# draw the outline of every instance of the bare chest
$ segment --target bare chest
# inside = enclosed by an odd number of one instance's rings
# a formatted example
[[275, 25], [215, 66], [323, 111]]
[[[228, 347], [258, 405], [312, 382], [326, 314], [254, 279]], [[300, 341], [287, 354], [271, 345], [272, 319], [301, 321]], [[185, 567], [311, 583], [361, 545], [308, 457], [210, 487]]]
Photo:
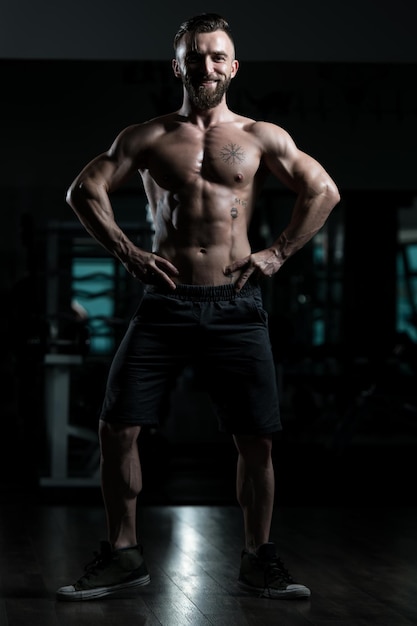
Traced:
[[157, 141], [150, 152], [148, 170], [151, 177], [162, 188], [172, 191], [194, 183], [198, 181], [206, 181], [232, 188], [236, 186], [245, 186], [251, 183], [259, 167], [260, 157], [259, 148], [247, 132], [215, 130], [206, 133], [192, 132], [181, 130], [166, 134]]

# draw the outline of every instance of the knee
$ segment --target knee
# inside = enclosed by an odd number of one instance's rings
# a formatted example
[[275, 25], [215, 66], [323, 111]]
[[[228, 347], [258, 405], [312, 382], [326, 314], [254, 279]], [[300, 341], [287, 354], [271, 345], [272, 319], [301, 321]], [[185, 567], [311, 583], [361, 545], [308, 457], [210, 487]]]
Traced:
[[125, 453], [137, 445], [137, 441], [141, 427], [123, 424], [112, 424], [101, 420], [99, 426], [99, 437], [102, 454], [106, 454], [117, 453], [115, 454]]
[[255, 464], [259, 466], [262, 465], [268, 466], [271, 460], [272, 444], [272, 437], [267, 435], [265, 436], [234, 436], [236, 446], [240, 456], [249, 465]]

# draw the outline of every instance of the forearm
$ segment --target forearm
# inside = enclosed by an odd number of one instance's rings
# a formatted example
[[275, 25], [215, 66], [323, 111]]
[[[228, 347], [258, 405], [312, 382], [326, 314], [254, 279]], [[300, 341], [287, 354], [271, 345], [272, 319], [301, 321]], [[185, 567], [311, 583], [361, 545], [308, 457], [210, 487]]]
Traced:
[[113, 210], [107, 193], [104, 187], [90, 182], [74, 183], [67, 192], [67, 201], [88, 233], [111, 254], [117, 258], [123, 263], [128, 256], [129, 249], [134, 245], [116, 223]]
[[311, 194], [305, 192], [298, 195], [289, 224], [274, 242], [271, 247], [279, 258], [283, 262], [307, 244], [324, 225], [333, 209], [340, 200], [339, 192], [335, 186], [330, 183], [323, 186], [319, 193]]

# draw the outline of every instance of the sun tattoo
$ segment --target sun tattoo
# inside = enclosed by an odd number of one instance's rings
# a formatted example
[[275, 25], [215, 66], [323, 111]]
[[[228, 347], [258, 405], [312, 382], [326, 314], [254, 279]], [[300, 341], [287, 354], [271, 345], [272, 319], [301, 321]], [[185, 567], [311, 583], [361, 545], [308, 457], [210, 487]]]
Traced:
[[242, 163], [245, 159], [245, 153], [239, 145], [233, 143], [229, 143], [221, 149], [220, 154], [221, 159], [226, 163], [231, 164]]

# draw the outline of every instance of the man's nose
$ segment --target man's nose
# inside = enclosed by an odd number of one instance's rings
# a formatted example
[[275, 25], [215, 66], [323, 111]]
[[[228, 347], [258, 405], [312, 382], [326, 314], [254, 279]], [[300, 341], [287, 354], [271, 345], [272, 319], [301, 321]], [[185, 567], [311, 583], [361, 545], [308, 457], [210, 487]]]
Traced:
[[202, 58], [202, 66], [204, 69], [206, 75], [208, 75], [212, 73], [213, 71], [213, 64], [212, 59], [208, 56]]

